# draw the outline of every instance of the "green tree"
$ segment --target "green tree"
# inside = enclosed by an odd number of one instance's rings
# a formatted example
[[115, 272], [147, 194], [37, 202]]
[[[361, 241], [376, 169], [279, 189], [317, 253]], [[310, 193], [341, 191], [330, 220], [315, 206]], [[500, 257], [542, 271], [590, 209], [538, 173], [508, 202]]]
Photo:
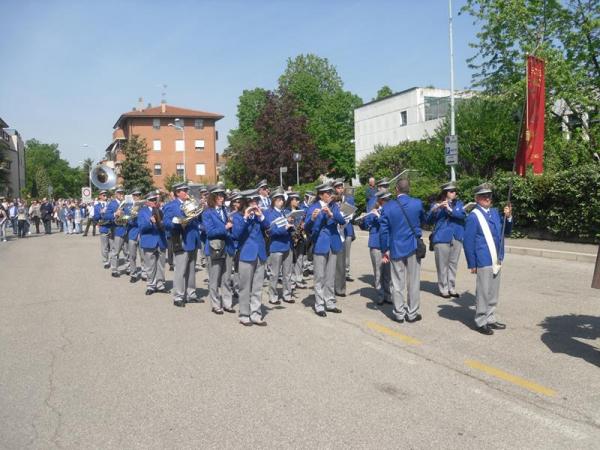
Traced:
[[376, 96], [373, 100], [380, 100], [389, 96], [393, 95], [393, 91], [392, 90], [389, 86], [385, 85], [383, 87], [378, 90]]
[[122, 162], [120, 175], [123, 177], [123, 187], [128, 191], [134, 188], [138, 188], [145, 192], [147, 192], [154, 188], [152, 177], [147, 161], [148, 148], [144, 139], [136, 135], [128, 139], [125, 143], [122, 150], [125, 159]]
[[93, 159], [88, 157], [88, 158], [84, 159], [81, 167], [80, 174], [80, 178], [82, 186], [87, 186], [89, 182], [89, 174], [92, 169], [93, 169], [94, 165]]
[[307, 54], [288, 59], [287, 66], [284, 72], [279, 79], [279, 92], [291, 94], [297, 103], [299, 112], [308, 118], [308, 129], [313, 138], [322, 159], [330, 161], [329, 171], [336, 176], [349, 177], [354, 176], [354, 146], [353, 141], [354, 133], [353, 110], [364, 102], [359, 97], [343, 89], [343, 83], [336, 69], [326, 58], [322, 58], [312, 54]]
[[50, 180], [48, 176], [47, 172], [45, 168], [40, 166], [37, 170], [35, 175], [34, 186], [35, 186], [30, 194], [35, 198], [42, 198], [48, 196], [48, 189], [50, 185]]
[[598, 58], [600, 51], [600, 3], [596, 0], [468, 0], [462, 10], [473, 16], [480, 30], [477, 34], [478, 40], [471, 46], [476, 49], [476, 54], [468, 60], [469, 66], [475, 70], [473, 79], [475, 86], [483, 87], [490, 93], [509, 95], [523, 103], [525, 86], [525, 56], [532, 53], [546, 61], [547, 115], [557, 114], [554, 107], [557, 101], [565, 102], [572, 115], [572, 119], [563, 123], [573, 131], [582, 126], [587, 129], [582, 137], [590, 152], [598, 146], [599, 128], [597, 119], [600, 109], [600, 64]]
[[184, 181], [182, 176], [181, 176], [176, 173], [172, 173], [174, 174], [167, 175], [164, 180], [164, 187], [167, 192], [171, 192], [174, 185], [183, 181]]
[[70, 167], [68, 162], [60, 157], [60, 152], [57, 144], [45, 144], [33, 139], [26, 141], [25, 154], [25, 178], [26, 186], [25, 191], [31, 196], [35, 191], [40, 196], [45, 196], [46, 192], [40, 192], [35, 185], [37, 172], [40, 167], [44, 168], [47, 174], [49, 181], [53, 188], [53, 197], [79, 197], [81, 187], [80, 170]]

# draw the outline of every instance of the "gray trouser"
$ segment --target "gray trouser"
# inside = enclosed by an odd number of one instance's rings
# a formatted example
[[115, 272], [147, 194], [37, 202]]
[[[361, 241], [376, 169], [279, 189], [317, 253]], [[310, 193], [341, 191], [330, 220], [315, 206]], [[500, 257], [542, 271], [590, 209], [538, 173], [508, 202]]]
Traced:
[[346, 243], [348, 240], [347, 238], [342, 244], [341, 250], [337, 253], [335, 271], [334, 277], [335, 293], [337, 295], [346, 295], [346, 249], [347, 251]]
[[123, 237], [115, 236], [113, 242], [110, 254], [110, 258], [111, 270], [116, 273], [119, 269], [119, 255], [123, 247], [124, 240]]
[[165, 250], [158, 248], [154, 249], [143, 249], [144, 261], [147, 277], [147, 288], [153, 290], [162, 289], [164, 288], [165, 274], [164, 269], [166, 257]]
[[[271, 268], [273, 274], [279, 274], [281, 269], [282, 278], [283, 298], [285, 300], [290, 300], [292, 288], [291, 284], [292, 266], [293, 255], [291, 251], [283, 253], [278, 252], [274, 253], [272, 252], [269, 257]], [[270, 301], [274, 302], [278, 300], [278, 292], [277, 288], [278, 280], [278, 276], [272, 276], [270, 279]]]
[[327, 309], [331, 309], [336, 307], [336, 300], [334, 292], [336, 265], [336, 261], [339, 254], [330, 252], [324, 255], [318, 254], [313, 254], [314, 274], [315, 311], [318, 312]]
[[258, 259], [251, 262], [239, 261], [239, 276], [240, 282], [239, 305], [239, 316], [241, 320], [250, 320], [254, 321], [262, 319], [262, 313], [261, 309], [262, 301], [262, 288], [265, 270], [265, 263]]
[[475, 322], [478, 327], [496, 322], [495, 312], [499, 298], [500, 278], [501, 271], [497, 275], [493, 275], [492, 266], [477, 268], [476, 293], [476, 305]]
[[390, 264], [382, 264], [382, 255], [380, 249], [370, 248], [370, 256], [373, 268], [374, 278], [374, 287], [377, 292], [377, 302], [381, 303], [387, 300], [391, 300], [391, 294], [390, 279], [391, 269]]
[[346, 275], [349, 276], [350, 274], [350, 258], [351, 254], [352, 238], [347, 236], [344, 242], [345, 250], [345, 267]]
[[138, 239], [129, 239], [128, 243], [129, 255], [128, 253], [129, 268], [130, 276], [135, 276], [137, 272], [137, 265], [138, 243]]
[[104, 233], [100, 233], [100, 248], [102, 259], [103, 264], [105, 264], [105, 265], [109, 263], [109, 256], [111, 247], [111, 243], [112, 239], [111, 239], [109, 234]]
[[437, 243], [434, 245], [435, 261], [437, 270], [438, 288], [440, 294], [445, 295], [451, 293], [455, 293], [455, 285], [458, 263], [462, 249], [462, 242], [454, 239], [449, 243]]
[[231, 284], [231, 271], [233, 264], [233, 256], [226, 255], [225, 257], [216, 259], [209, 256], [209, 293], [212, 307], [219, 310], [223, 308], [232, 308], [232, 298], [233, 294]]
[[[414, 319], [419, 310], [420, 302], [420, 261], [414, 253], [410, 256], [396, 260], [390, 261], [391, 267], [392, 295], [394, 304], [394, 308], [393, 312], [397, 319], [404, 319], [405, 315], [410, 319]], [[404, 290], [406, 286], [407, 292], [407, 303], [404, 299]]]
[[189, 300], [197, 299], [196, 288], [196, 280], [195, 267], [197, 255], [197, 249], [190, 251], [183, 251], [174, 253], [173, 260], [174, 258], [173, 297], [173, 301], [182, 301], [186, 300], [186, 295]]
[[299, 254], [295, 263], [294, 262], [292, 280], [294, 284], [300, 283], [303, 281], [303, 277], [304, 263], [305, 255], [303, 254]]

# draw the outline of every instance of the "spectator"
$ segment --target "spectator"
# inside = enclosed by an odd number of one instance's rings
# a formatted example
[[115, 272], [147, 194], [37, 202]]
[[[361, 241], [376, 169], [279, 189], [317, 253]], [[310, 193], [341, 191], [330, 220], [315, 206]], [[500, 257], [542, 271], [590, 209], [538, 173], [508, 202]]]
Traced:
[[371, 176], [368, 180], [368, 185], [366, 189], [366, 203], [369, 204], [370, 200], [374, 197], [377, 192], [377, 188], [375, 186], [375, 178]]
[[53, 210], [54, 209], [52, 203], [45, 198], [43, 198], [42, 203], [40, 208], [41, 212], [41, 218], [44, 225], [45, 234], [51, 234], [51, 225]]
[[68, 222], [68, 209], [67, 205], [65, 201], [63, 201], [59, 203], [58, 208], [58, 219], [60, 223], [60, 230], [66, 235], [67, 235], [69, 231]]
[[18, 220], [17, 215], [18, 205], [16, 200], [13, 202], [8, 209], [9, 218], [13, 231], [14, 235], [18, 234], [17, 228], [18, 224]]
[[82, 230], [81, 223], [85, 214], [85, 208], [82, 208], [79, 204], [75, 204], [74, 207], [74, 224], [75, 226], [74, 233], [78, 234], [82, 232]]
[[34, 223], [36, 230], [36, 234], [40, 234], [41, 207], [38, 201], [34, 200], [29, 210], [29, 214], [30, 220]]
[[17, 209], [18, 233], [18, 238], [22, 238], [26, 237], [27, 230], [26, 226], [28, 218], [28, 208], [24, 202], [19, 202]]
[[96, 234], [96, 222], [93, 218], [94, 214], [94, 209], [95, 203], [90, 203], [87, 207], [87, 221], [86, 228], [83, 234], [83, 236], [87, 236], [90, 226], [92, 227], [93, 236], [97, 235]]
[[9, 221], [8, 214], [8, 204], [4, 197], [0, 197], [1, 202], [0, 203], [0, 242], [6, 242], [6, 227]]

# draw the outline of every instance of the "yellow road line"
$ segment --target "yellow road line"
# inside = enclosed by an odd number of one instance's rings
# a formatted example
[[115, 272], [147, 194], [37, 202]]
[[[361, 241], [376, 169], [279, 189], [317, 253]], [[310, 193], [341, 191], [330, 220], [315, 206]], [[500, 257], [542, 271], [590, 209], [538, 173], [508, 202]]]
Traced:
[[420, 345], [422, 342], [416, 339], [398, 332], [394, 330], [369, 320], [366, 324], [368, 328], [381, 333], [398, 339], [408, 344], [413, 345]]
[[552, 389], [543, 386], [515, 375], [513, 375], [504, 371], [474, 360], [466, 360], [465, 364], [472, 368], [486, 373], [492, 376], [519, 386], [524, 388], [530, 391], [548, 396], [555, 396], [556, 392]]

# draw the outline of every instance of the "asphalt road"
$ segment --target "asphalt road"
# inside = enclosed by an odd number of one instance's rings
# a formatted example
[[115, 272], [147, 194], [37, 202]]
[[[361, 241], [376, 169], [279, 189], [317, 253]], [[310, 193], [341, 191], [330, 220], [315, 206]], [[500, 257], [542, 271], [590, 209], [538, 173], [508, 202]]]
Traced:
[[[436, 296], [433, 254], [429, 253], [422, 267], [422, 310], [424, 321], [400, 325], [389, 320], [390, 306], [378, 309], [372, 304], [371, 267], [363, 234], [353, 243], [352, 272], [356, 280], [347, 287], [351, 295], [339, 301], [344, 314], [319, 318], [311, 311], [312, 290], [300, 290], [297, 304], [265, 309], [268, 327], [242, 327], [233, 315], [215, 316], [206, 302], [175, 309], [168, 295], [145, 296], [142, 284], [130, 284], [127, 277], [115, 280], [100, 265], [98, 238], [54, 234], [0, 245], [0, 447], [10, 449], [39, 448], [97, 449], [176, 448], [546, 448], [597, 448], [600, 444], [600, 292], [589, 288], [594, 265], [509, 254], [503, 270], [499, 317], [509, 328], [486, 337], [471, 330], [475, 281], [461, 258], [458, 286], [462, 297], [454, 302]], [[205, 297], [205, 272], [198, 272], [199, 292]]]

